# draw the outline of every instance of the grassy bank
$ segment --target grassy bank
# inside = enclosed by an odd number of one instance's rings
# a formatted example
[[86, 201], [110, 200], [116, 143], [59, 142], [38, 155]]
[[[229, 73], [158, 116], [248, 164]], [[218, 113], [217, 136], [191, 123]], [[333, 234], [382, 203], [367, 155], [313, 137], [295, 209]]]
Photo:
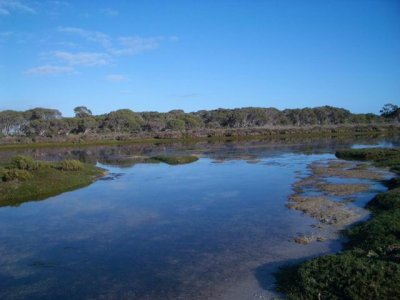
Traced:
[[60, 162], [52, 162], [38, 161], [29, 157], [19, 156], [13, 158], [10, 162], [0, 165], [0, 206], [18, 205], [26, 201], [35, 200], [40, 200], [67, 191], [86, 186], [93, 182], [96, 178], [104, 174], [104, 170], [89, 164], [84, 164], [76, 160], [67, 160]]
[[370, 219], [354, 226], [343, 233], [349, 238], [342, 253], [324, 256], [307, 261], [299, 265], [287, 267], [280, 270], [277, 275], [277, 289], [286, 294], [288, 299], [400, 299], [400, 182], [399, 178], [400, 172], [400, 149], [379, 149], [356, 149], [339, 151], [335, 154], [338, 158], [350, 160], [371, 161], [377, 166], [389, 168], [396, 173], [396, 177], [387, 182], [388, 191], [377, 195], [368, 203], [367, 208], [373, 213]]

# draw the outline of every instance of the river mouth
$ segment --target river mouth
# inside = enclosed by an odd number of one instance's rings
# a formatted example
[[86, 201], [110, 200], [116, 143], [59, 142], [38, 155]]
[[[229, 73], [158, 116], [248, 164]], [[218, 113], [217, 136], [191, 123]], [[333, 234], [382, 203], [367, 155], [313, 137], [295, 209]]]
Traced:
[[[340, 240], [329, 239], [304, 245], [293, 242], [294, 237], [312, 231], [315, 219], [298, 211], [290, 210], [286, 206], [300, 175], [307, 174], [309, 165], [321, 161], [335, 160], [333, 153], [338, 147], [349, 147], [353, 144], [331, 141], [310, 144], [270, 144], [256, 143], [201, 145], [165, 148], [145, 146], [140, 151], [134, 147], [93, 147], [86, 149], [62, 149], [23, 150], [36, 157], [51, 160], [70, 157], [93, 161], [109, 171], [108, 177], [85, 188], [66, 193], [38, 202], [27, 202], [17, 207], [0, 207], [0, 298], [8, 299], [217, 299], [236, 294], [234, 287], [247, 280], [252, 281], [246, 285], [248, 289], [258, 288], [258, 291], [248, 291], [248, 297], [273, 295], [272, 270], [282, 263], [340, 250]], [[185, 153], [196, 154], [201, 158], [191, 164], [173, 166], [162, 163], [153, 164], [137, 163], [137, 156], [157, 154], [159, 152], [170, 155]], [[376, 193], [385, 189], [377, 178], [372, 188], [360, 191], [351, 204], [359, 208]], [[16, 153], [10, 152], [2, 154], [5, 158]], [[377, 140], [370, 143], [381, 143]]]

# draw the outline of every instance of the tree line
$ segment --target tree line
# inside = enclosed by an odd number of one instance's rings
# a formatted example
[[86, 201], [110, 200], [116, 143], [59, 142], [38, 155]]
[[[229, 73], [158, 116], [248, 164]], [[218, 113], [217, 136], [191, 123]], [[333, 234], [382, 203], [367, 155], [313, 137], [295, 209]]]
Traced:
[[328, 106], [309, 108], [279, 110], [275, 108], [260, 108], [254, 107], [231, 109], [201, 110], [196, 112], [186, 113], [182, 110], [173, 110], [165, 113], [155, 112], [135, 112], [129, 109], [122, 109], [101, 115], [93, 115], [90, 109], [84, 106], [74, 108], [75, 117], [63, 117], [60, 111], [55, 109], [37, 108], [24, 111], [16, 111], [10, 110], [0, 111], [0, 136], [43, 136], [47, 137], [64, 136], [72, 134], [133, 133], [171, 131], [184, 131], [205, 128], [214, 129], [223, 128], [265, 128], [281, 126], [301, 127], [308, 126], [324, 126], [354, 124], [376, 124], [400, 122], [400, 110], [398, 106], [391, 104], [387, 104], [382, 109], [380, 115], [370, 113], [364, 114], [354, 114], [346, 109]]

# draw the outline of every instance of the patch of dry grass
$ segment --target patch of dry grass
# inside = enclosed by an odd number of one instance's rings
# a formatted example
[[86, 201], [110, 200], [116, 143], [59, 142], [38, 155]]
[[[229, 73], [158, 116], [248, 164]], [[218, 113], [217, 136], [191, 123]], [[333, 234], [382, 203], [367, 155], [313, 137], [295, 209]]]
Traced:
[[314, 218], [318, 219], [319, 222], [328, 224], [339, 225], [341, 226], [350, 224], [356, 220], [360, 216], [342, 203], [333, 201], [326, 197], [319, 196], [315, 197], [310, 197], [295, 195], [290, 197], [291, 202], [287, 205], [291, 209], [295, 209], [301, 211]]
[[316, 185], [317, 188], [322, 191], [330, 195], [337, 196], [347, 196], [359, 193], [368, 191], [371, 185], [367, 184], [337, 184], [321, 183]]
[[382, 180], [385, 178], [384, 174], [373, 169], [367, 168], [363, 165], [362, 167], [357, 167], [357, 164], [353, 164], [344, 162], [345, 163], [339, 162], [330, 162], [326, 164], [322, 164], [319, 162], [310, 165], [310, 169], [315, 176], [322, 177], [328, 177], [351, 178], [361, 179], [378, 180]]

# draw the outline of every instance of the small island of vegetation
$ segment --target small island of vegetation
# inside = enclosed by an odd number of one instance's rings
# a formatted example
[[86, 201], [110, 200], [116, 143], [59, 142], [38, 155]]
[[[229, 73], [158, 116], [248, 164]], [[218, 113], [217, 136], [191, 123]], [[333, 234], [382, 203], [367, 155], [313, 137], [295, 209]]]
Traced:
[[155, 156], [150, 158], [151, 161], [160, 162], [167, 163], [165, 164], [173, 165], [188, 164], [194, 162], [198, 160], [198, 157], [192, 155], [190, 156], [165, 156], [159, 155], [161, 156]]
[[90, 164], [85, 164], [77, 160], [66, 160], [59, 162], [53, 162], [41, 161], [25, 156], [16, 156], [9, 162], [0, 165], [0, 206], [14, 205], [18, 205], [26, 201], [44, 199], [61, 193], [67, 191], [86, 186], [106, 172], [102, 169]]
[[337, 151], [336, 156], [342, 159], [351, 160], [372, 161], [376, 166], [389, 168], [397, 176], [386, 182], [389, 190], [376, 196], [367, 204], [367, 208], [372, 212], [371, 218], [344, 231], [344, 235], [348, 238], [343, 252], [336, 254], [319, 257], [294, 266], [284, 267], [277, 274], [277, 284], [278, 290], [285, 293], [289, 299], [400, 299], [400, 293], [400, 176], [400, 149], [357, 149]]

